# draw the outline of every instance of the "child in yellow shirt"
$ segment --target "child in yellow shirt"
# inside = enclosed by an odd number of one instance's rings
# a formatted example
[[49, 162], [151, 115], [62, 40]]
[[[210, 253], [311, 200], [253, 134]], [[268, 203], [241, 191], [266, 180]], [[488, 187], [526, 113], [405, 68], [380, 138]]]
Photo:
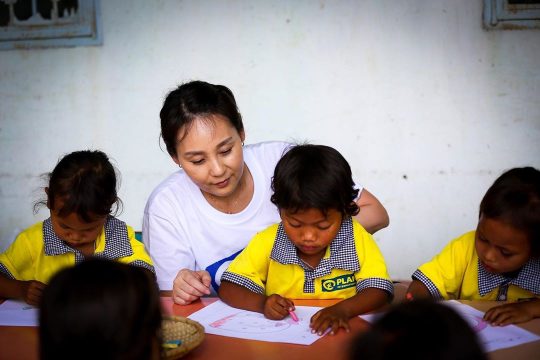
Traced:
[[524, 322], [540, 317], [540, 171], [531, 167], [512, 169], [502, 174], [488, 190], [480, 204], [479, 221], [476, 230], [466, 233], [451, 242], [429, 262], [422, 265], [415, 272], [407, 295], [409, 299], [431, 297], [439, 299], [488, 300], [510, 301], [509, 303], [494, 307], [485, 313], [485, 320], [495, 325], [504, 325]]
[[393, 295], [393, 286], [386, 269], [385, 261], [373, 238], [353, 217], [359, 211], [354, 199], [359, 195], [352, 179], [350, 166], [340, 153], [330, 147], [319, 145], [299, 145], [294, 147], [281, 158], [276, 167], [272, 181], [273, 194], [271, 200], [278, 208], [282, 221], [257, 234], [243, 251], [236, 257], [222, 276], [219, 296], [226, 303], [234, 307], [259, 312], [269, 319], [279, 320], [285, 318], [294, 308], [293, 299], [343, 299], [339, 303], [321, 310], [312, 317], [310, 325], [314, 333], [323, 334], [328, 328], [333, 335], [340, 328], [349, 329], [348, 318], [374, 310], [386, 304]]
[[133, 229], [113, 216], [113, 207], [121, 202], [117, 195], [116, 173], [106, 154], [100, 151], [77, 151], [63, 157], [49, 175], [48, 185], [45, 189], [46, 199], [35, 205], [46, 205], [50, 211], [49, 218], [30, 227], [21, 233], [4, 253], [0, 254], [0, 298], [21, 299], [32, 305], [38, 305], [43, 289], [53, 275], [62, 269], [83, 261], [87, 257], [96, 256], [134, 265], [140, 266], [154, 273], [152, 262], [142, 243], [136, 240]]

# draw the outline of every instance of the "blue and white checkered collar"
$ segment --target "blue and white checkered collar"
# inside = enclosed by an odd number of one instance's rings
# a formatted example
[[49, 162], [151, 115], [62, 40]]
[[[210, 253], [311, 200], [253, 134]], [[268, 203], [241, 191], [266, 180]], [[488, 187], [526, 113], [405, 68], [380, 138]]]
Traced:
[[[348, 217], [343, 220], [339, 231], [330, 245], [330, 256], [327, 258], [323, 258], [315, 270], [316, 275], [321, 277], [322, 273], [329, 274], [331, 270], [337, 268], [349, 271], [356, 272], [360, 270], [360, 266], [356, 250], [354, 238], [352, 218]], [[306, 267], [298, 256], [296, 248], [285, 232], [281, 222], [278, 227], [274, 244], [271, 253], [270, 258], [282, 264], [296, 264], [304, 268]]]
[[[101, 253], [96, 253], [95, 256], [113, 260], [120, 258], [133, 255], [133, 250], [130, 243], [127, 231], [127, 227], [124, 222], [109, 215], [104, 226], [105, 230], [105, 250]], [[84, 260], [83, 254], [69, 246], [57, 236], [53, 229], [51, 219], [49, 218], [43, 222], [43, 228], [44, 248], [45, 254], [50, 256], [59, 255], [71, 252], [76, 254], [76, 262]]]
[[491, 273], [485, 269], [481, 261], [478, 259], [478, 276], [479, 292], [481, 296], [484, 296], [499, 286], [504, 285], [511, 284], [531, 292], [536, 295], [540, 295], [540, 259], [536, 258], [536, 259], [531, 258], [521, 269], [516, 277], [507, 277], [500, 274]]

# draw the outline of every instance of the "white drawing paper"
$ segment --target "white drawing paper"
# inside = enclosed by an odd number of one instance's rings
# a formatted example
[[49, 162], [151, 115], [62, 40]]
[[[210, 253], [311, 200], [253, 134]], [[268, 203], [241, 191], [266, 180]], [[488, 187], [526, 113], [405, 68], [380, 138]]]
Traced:
[[5, 326], [38, 326], [38, 309], [27, 304], [21, 301], [9, 300], [5, 300], [0, 306], [0, 325]]
[[494, 351], [499, 349], [511, 347], [526, 343], [540, 340], [540, 336], [534, 334], [526, 330], [515, 325], [499, 326], [492, 326], [483, 319], [484, 313], [468, 305], [459, 302], [455, 300], [450, 300], [442, 302], [453, 308], [465, 318], [479, 337], [480, 342], [483, 346], [486, 352]]
[[307, 345], [311, 344], [321, 337], [316, 334], [312, 334], [309, 325], [310, 319], [321, 307], [296, 306], [294, 311], [300, 321], [295, 321], [289, 316], [282, 320], [269, 320], [259, 313], [233, 308], [219, 300], [188, 316], [187, 317], [200, 323], [204, 326], [206, 333], [239, 338], [272, 342], [278, 342]]

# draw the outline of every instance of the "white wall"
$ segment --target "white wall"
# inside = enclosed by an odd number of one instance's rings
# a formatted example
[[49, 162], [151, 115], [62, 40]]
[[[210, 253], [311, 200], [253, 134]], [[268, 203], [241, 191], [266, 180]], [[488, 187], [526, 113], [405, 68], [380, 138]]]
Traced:
[[123, 176], [120, 194], [126, 207], [120, 218], [139, 229], [145, 201], [154, 186], [176, 168], [159, 142], [159, 113], [165, 94], [179, 83], [197, 78], [229, 86], [234, 92], [245, 120], [248, 143], [275, 139], [308, 141], [336, 146], [351, 163], [356, 178], [385, 204], [391, 216], [391, 226], [375, 234], [394, 278], [408, 277], [415, 267], [432, 256], [450, 239], [476, 226], [478, 203], [489, 185], [504, 169], [525, 165], [540, 166], [540, 31], [483, 31], [481, 25], [481, 1], [462, 0], [282, 1], [152, 1], [102, 0], [104, 43], [102, 47], [0, 51], [0, 237], [3, 249], [14, 232], [48, 216], [45, 209], [33, 216], [32, 203], [41, 195], [39, 174], [52, 170], [60, 156], [78, 149], [99, 148], [110, 154]]

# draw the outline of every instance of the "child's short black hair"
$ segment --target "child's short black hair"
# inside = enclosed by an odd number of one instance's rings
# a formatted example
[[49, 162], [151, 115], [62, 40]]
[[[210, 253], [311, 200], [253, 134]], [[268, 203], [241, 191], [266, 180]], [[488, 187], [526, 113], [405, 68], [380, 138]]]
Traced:
[[40, 342], [40, 358], [44, 360], [73, 358], [82, 359], [151, 359], [156, 347], [161, 347], [161, 313], [159, 291], [153, 274], [144, 268], [94, 257], [72, 267], [66, 268], [56, 274], [45, 289], [40, 304], [39, 326]]
[[270, 200], [280, 209], [287, 209], [293, 212], [310, 208], [315, 208], [325, 212], [330, 209], [338, 210], [344, 215], [354, 216], [358, 213], [359, 209], [355, 201], [359, 191], [355, 187], [350, 166], [344, 157], [336, 150], [330, 147], [322, 145], [305, 144], [292, 147], [277, 163], [272, 181], [273, 194]]
[[[73, 152], [63, 157], [57, 164], [52, 172], [48, 174], [47, 200], [36, 203], [35, 209], [41, 205], [47, 205], [49, 209], [58, 211], [59, 216], [66, 216], [72, 213], [76, 213], [86, 222], [93, 221], [92, 216], [107, 216], [113, 212], [113, 204], [118, 212], [121, 202], [117, 195], [117, 179], [115, 169], [106, 154], [101, 151], [84, 150]], [[56, 200], [62, 200], [62, 209], [57, 209]]]
[[498, 178], [495, 181], [487, 191], [482, 200], [480, 206], [479, 215], [506, 223], [517, 229], [526, 233], [531, 241], [531, 248], [534, 256], [540, 256], [540, 171], [532, 167], [524, 167], [520, 168], [514, 168], [505, 172]]
[[168, 94], [160, 111], [161, 127], [161, 135], [165, 143], [168, 153], [172, 156], [176, 156], [176, 148], [178, 132], [185, 125], [187, 130], [191, 125], [196, 117], [202, 116], [221, 115], [229, 120], [232, 126], [239, 132], [244, 131], [242, 118], [237, 106], [234, 96], [231, 90], [225, 86], [212, 84], [202, 81], [192, 81], [179, 86]]
[[374, 322], [372, 327], [366, 332], [359, 335], [351, 343], [350, 360], [390, 360], [404, 358], [409, 358], [421, 360], [435, 359], [446, 360], [480, 360], [487, 359], [476, 334], [466, 321], [454, 310], [447, 305], [431, 300], [417, 300], [410, 302], [400, 303], [393, 306], [384, 314]]

